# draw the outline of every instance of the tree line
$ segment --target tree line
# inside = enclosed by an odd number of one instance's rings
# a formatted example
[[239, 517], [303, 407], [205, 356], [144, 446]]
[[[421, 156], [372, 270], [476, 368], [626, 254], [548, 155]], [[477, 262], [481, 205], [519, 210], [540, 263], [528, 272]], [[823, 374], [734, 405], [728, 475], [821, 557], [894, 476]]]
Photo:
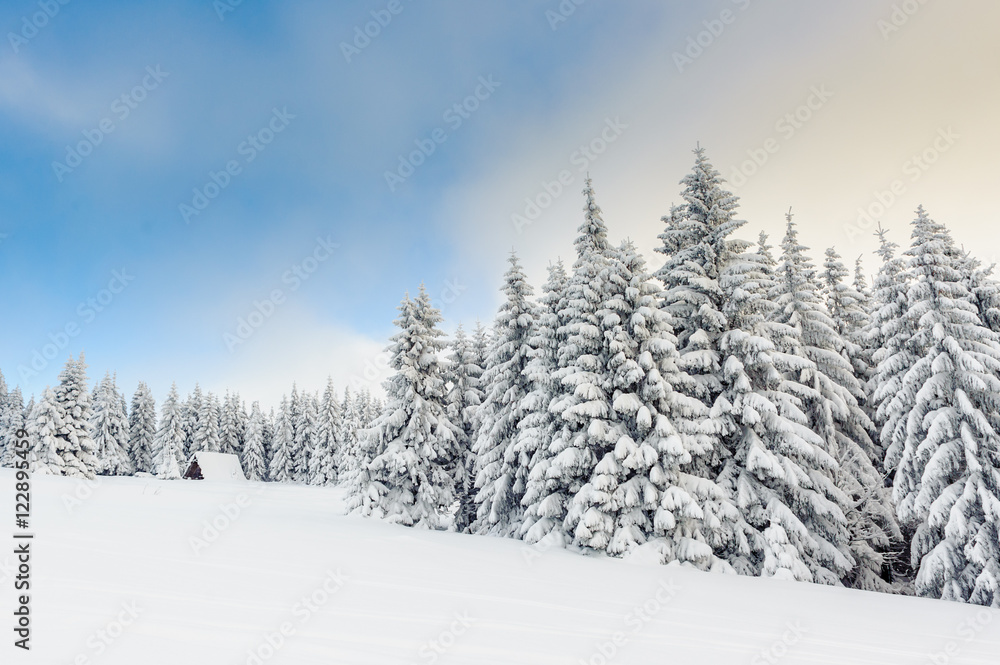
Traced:
[[57, 386], [46, 388], [37, 403], [33, 397], [25, 404], [19, 387], [9, 391], [0, 372], [0, 466], [13, 466], [15, 432], [24, 428], [30, 443], [30, 468], [33, 473], [88, 478], [98, 475], [116, 476], [147, 474], [166, 479], [180, 479], [194, 453], [203, 451], [238, 455], [247, 478], [256, 481], [300, 482], [315, 485], [333, 484], [349, 461], [345, 457], [355, 446], [353, 442], [381, 410], [381, 400], [364, 388], [354, 396], [348, 387], [340, 398], [330, 380], [322, 393], [301, 392], [293, 385], [290, 397], [284, 395], [278, 409], [262, 410], [258, 401], [248, 407], [237, 393], [227, 393], [221, 401], [213, 392], [203, 393], [197, 383], [192, 393], [182, 400], [173, 384], [158, 413], [147, 383], [140, 382], [129, 404], [110, 373], [89, 390], [84, 354], [77, 359], [70, 358], [59, 375]]

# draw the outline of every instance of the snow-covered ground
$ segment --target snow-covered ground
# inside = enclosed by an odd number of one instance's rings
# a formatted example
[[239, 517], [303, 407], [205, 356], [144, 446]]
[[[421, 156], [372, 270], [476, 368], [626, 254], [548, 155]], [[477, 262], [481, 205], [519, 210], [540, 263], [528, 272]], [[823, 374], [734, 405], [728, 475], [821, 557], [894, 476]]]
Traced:
[[[29, 654], [11, 646], [11, 627], [5, 624], [2, 663], [169, 665], [440, 663], [578, 664], [583, 663], [732, 665], [742, 663], [1000, 664], [1000, 612], [932, 600], [897, 597], [806, 584], [708, 574], [671, 567], [585, 557], [563, 551], [541, 551], [515, 541], [409, 529], [343, 515], [343, 497], [338, 489], [127, 478], [102, 479], [97, 487], [67, 478], [39, 477], [33, 481], [33, 649]], [[4, 547], [0, 563], [6, 623], [12, 624], [12, 547]], [[0, 469], [3, 502], [13, 514], [13, 473]]]

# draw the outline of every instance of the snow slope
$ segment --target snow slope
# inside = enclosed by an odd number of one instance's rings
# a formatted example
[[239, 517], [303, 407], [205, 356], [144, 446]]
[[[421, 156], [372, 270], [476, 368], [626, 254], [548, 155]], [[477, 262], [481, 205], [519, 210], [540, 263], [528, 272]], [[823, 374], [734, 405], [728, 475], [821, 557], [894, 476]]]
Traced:
[[[408, 529], [344, 515], [339, 489], [126, 478], [102, 479], [96, 488], [69, 478], [37, 477], [33, 483], [34, 648], [29, 654], [11, 646], [10, 625], [3, 625], [2, 663], [176, 665], [379, 663], [656, 664], [818, 663], [941, 664], [1000, 663], [1000, 612], [938, 601], [897, 597], [797, 583], [707, 574], [685, 569], [585, 557], [562, 551], [540, 551], [515, 541]], [[11, 547], [0, 553], [4, 624], [12, 624]], [[0, 469], [3, 504], [13, 513], [12, 472]], [[230, 525], [213, 537], [204, 522]]]

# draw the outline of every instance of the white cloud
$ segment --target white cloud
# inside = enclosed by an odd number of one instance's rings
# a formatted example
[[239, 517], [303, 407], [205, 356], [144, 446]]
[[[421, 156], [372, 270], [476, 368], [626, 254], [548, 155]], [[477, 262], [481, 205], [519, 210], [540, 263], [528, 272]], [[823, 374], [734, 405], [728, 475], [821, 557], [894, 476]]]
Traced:
[[25, 121], [47, 125], [52, 123], [73, 128], [91, 119], [86, 104], [82, 104], [66, 83], [41, 74], [28, 64], [26, 60], [9, 56], [0, 59], [0, 108], [6, 108]]
[[342, 327], [319, 322], [303, 308], [293, 303], [287, 303], [230, 354], [220, 340], [220, 351], [211, 366], [199, 368], [203, 389], [224, 392], [226, 388], [238, 388], [245, 401], [259, 400], [262, 406], [277, 406], [282, 395], [290, 393], [293, 380], [301, 391], [322, 391], [331, 376], [340, 395], [348, 385], [354, 392], [363, 387], [381, 395], [381, 383], [388, 375], [387, 368], [386, 341], [372, 339]]

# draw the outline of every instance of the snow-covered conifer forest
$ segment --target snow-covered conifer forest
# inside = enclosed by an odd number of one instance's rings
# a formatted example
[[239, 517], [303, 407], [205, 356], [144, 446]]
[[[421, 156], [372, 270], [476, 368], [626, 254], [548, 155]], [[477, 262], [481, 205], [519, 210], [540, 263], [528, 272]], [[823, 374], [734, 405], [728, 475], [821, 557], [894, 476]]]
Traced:
[[339, 391], [331, 382], [318, 394], [296, 387], [272, 410], [235, 392], [180, 395], [174, 386], [159, 405], [145, 383], [126, 396], [111, 373], [92, 386], [83, 353], [67, 362], [55, 385], [29, 399], [0, 379], [0, 462], [12, 467], [14, 431], [24, 428], [31, 438], [33, 473], [85, 477], [144, 474], [176, 480], [198, 450], [238, 454], [249, 480], [306, 485], [342, 485], [352, 512], [415, 528], [458, 531], [571, 549], [582, 556], [641, 557], [705, 570], [927, 597], [1000, 608], [1000, 286], [989, 266], [964, 249], [930, 210], [916, 209], [910, 228], [878, 229], [868, 243], [882, 263], [870, 280], [858, 259], [802, 245], [799, 228], [810, 223], [788, 212], [783, 238], [757, 237], [703, 149], [699, 148], [680, 192], [682, 202], [648, 230], [662, 241], [655, 257], [644, 257], [603, 218], [595, 185], [587, 180], [573, 261], [553, 261], [543, 284], [530, 284], [515, 254], [503, 278], [501, 305], [492, 324], [458, 329], [450, 341], [442, 331], [442, 316], [422, 286], [403, 298], [390, 345], [392, 375], [381, 393]]

